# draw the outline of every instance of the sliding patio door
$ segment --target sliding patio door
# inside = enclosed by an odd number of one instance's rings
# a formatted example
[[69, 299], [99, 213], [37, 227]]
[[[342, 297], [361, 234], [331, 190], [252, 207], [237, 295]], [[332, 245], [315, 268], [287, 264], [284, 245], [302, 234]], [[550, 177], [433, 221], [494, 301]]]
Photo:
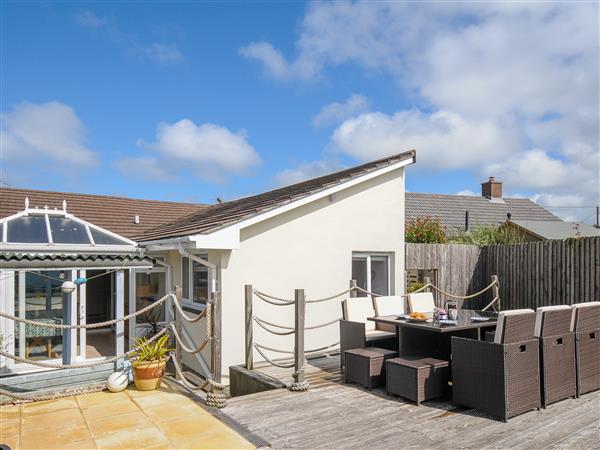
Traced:
[[[150, 270], [132, 270], [130, 280], [131, 285], [130, 289], [129, 308], [129, 312], [138, 311], [160, 299], [166, 294], [166, 271], [161, 268], [157, 268]], [[145, 313], [130, 320], [129, 329], [129, 333], [130, 347], [133, 343], [133, 338], [145, 337], [149, 337], [155, 334], [165, 326], [165, 316], [166, 308], [164, 302], [163, 304]]]

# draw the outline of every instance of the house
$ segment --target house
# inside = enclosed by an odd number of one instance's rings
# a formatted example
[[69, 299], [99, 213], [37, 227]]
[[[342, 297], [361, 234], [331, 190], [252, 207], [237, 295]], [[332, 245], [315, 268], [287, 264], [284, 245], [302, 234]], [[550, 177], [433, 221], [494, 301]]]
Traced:
[[502, 192], [502, 183], [492, 177], [482, 184], [481, 196], [449, 195], [406, 192], [406, 219], [412, 219], [418, 217], [438, 217], [446, 229], [447, 235], [451, 236], [456, 235], [477, 225], [500, 225], [508, 219], [515, 220], [541, 221], [562, 223], [562, 220], [541, 206], [526, 198], [504, 198]]
[[[404, 291], [404, 205], [405, 167], [415, 162], [416, 152], [410, 151], [262, 194], [209, 206], [13, 189], [0, 189], [2, 243], [0, 249], [1, 311], [24, 318], [71, 324], [100, 322], [120, 317], [155, 301], [178, 285], [182, 286], [186, 310], [199, 313], [213, 293], [220, 292], [222, 326], [217, 359], [208, 349], [183, 361], [191, 368], [204, 375], [210, 360], [220, 361], [217, 373], [227, 373], [228, 366], [244, 362], [244, 285], [248, 284], [279, 297], [292, 298], [294, 288], [304, 288], [308, 297], [319, 297], [345, 289], [350, 279], [356, 279], [361, 287], [384, 295]], [[119, 355], [131, 347], [133, 337], [145, 334], [153, 325], [170, 319], [171, 309], [163, 307], [156, 317], [139, 317], [103, 330], [70, 330], [56, 336], [31, 327], [17, 328], [9, 319], [1, 319], [7, 352], [41, 360], [84, 361]], [[307, 312], [307, 325], [340, 316], [339, 303], [312, 304]], [[255, 313], [268, 321], [293, 324], [293, 310], [257, 304]], [[307, 348], [338, 341], [338, 328], [333, 326], [306, 335]], [[281, 349], [294, 346], [290, 336], [273, 336], [255, 329], [255, 340]], [[5, 376], [27, 372], [33, 368], [2, 357], [0, 367]], [[72, 293], [60, 292], [63, 280], [87, 279]], [[191, 339], [204, 331], [193, 324], [182, 331]]]
[[502, 226], [516, 231], [524, 242], [536, 241], [554, 239], [559, 239], [559, 240], [578, 237], [591, 237], [600, 236], [600, 229], [594, 226], [588, 224], [553, 220], [549, 221], [545, 220], [516, 220], [512, 219], [506, 221]]

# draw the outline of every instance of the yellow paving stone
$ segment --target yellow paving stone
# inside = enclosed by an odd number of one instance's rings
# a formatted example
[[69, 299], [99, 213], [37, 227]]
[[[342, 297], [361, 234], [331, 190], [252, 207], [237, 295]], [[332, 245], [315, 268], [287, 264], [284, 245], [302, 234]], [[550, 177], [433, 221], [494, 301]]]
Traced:
[[[172, 438], [177, 439], [192, 435], [196, 435], [200, 433], [210, 433], [222, 423], [206, 413], [204, 414], [194, 414], [187, 417], [178, 419], [173, 421], [157, 423], [157, 425], [166, 436], [170, 439]], [[227, 427], [225, 431], [230, 431]]]
[[129, 401], [129, 397], [123, 393], [114, 393], [107, 391], [98, 392], [77, 396], [77, 402], [81, 408], [87, 408], [105, 404], [110, 403], [122, 401]]
[[79, 442], [89, 442], [91, 439], [90, 432], [86, 426], [80, 426], [74, 427], [70, 426], [66, 427], [62, 424], [56, 423], [54, 427], [49, 429], [27, 429], [23, 428], [21, 435], [21, 445], [22, 449], [62, 448], [69, 445]]
[[79, 409], [73, 408], [71, 409], [64, 409], [53, 412], [38, 414], [24, 415], [22, 419], [22, 428], [28, 432], [35, 432], [36, 429], [42, 432], [47, 429], [51, 430], [58, 427], [64, 428], [85, 427], [86, 425], [82, 415]]
[[87, 422], [98, 419], [102, 417], [113, 416], [126, 413], [134, 412], [138, 411], [138, 408], [128, 397], [126, 401], [113, 401], [99, 404], [86, 408], [82, 408], [81, 410]]
[[9, 419], [15, 417], [20, 417], [21, 411], [21, 405], [10, 405], [8, 406], [1, 406], [0, 409], [0, 420]]
[[13, 450], [15, 450], [19, 448], [19, 434], [17, 433], [9, 433], [3, 434], [5, 433], [0, 432], [0, 443], [8, 446], [9, 447]]
[[150, 422], [149, 418], [140, 411], [122, 414], [103, 417], [89, 421], [88, 426], [90, 429], [94, 438], [101, 437], [124, 429], [129, 430], [134, 434], [136, 430], [154, 425]]
[[192, 403], [186, 403], [172, 402], [146, 407], [142, 407], [142, 409], [147, 416], [151, 418], [155, 422], [165, 422], [187, 417], [197, 412], [200, 406]]
[[99, 449], [141, 449], [160, 446], [167, 449], [171, 444], [158, 428], [149, 425], [148, 427], [132, 431], [125, 429], [96, 439], [96, 444]]
[[22, 404], [21, 410], [23, 415], [37, 414], [41, 414], [58, 411], [64, 409], [77, 408], [77, 401], [72, 397], [60, 399], [29, 403]]

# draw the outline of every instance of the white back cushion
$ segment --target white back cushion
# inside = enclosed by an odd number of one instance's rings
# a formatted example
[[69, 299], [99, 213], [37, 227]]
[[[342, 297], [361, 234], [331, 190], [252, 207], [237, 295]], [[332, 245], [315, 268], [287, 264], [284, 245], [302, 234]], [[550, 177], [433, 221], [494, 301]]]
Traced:
[[539, 338], [542, 334], [542, 330], [543, 316], [546, 312], [556, 310], [560, 310], [571, 309], [571, 307], [566, 305], [558, 305], [554, 306], [548, 306], [540, 307], [536, 309], [536, 316], [534, 336]]
[[408, 296], [408, 300], [410, 312], [432, 313], [435, 308], [435, 304], [434, 300], [433, 293], [427, 292], [422, 293], [410, 294]]
[[494, 338], [494, 343], [502, 343], [502, 338], [505, 324], [504, 317], [509, 316], [516, 315], [526, 313], [530, 313], [535, 312], [531, 309], [518, 309], [516, 310], [508, 310], [500, 312], [498, 317], [498, 321]]
[[600, 306], [600, 302], [594, 301], [592, 302], [587, 302], [575, 304], [571, 305], [572, 311], [571, 322], [570, 327], [570, 331], [574, 331], [576, 315], [577, 313], [577, 309], [587, 307], [596, 306]]
[[374, 297], [375, 308], [378, 316], [399, 315], [404, 314], [405, 310], [404, 303], [404, 297], [400, 296], [382, 296], [378, 297]]
[[346, 300], [348, 316], [346, 319], [350, 321], [365, 323], [365, 331], [375, 330], [375, 322], [366, 320], [369, 317], [374, 317], [375, 313], [372, 301], [370, 297], [356, 297], [354, 298], [350, 298]]

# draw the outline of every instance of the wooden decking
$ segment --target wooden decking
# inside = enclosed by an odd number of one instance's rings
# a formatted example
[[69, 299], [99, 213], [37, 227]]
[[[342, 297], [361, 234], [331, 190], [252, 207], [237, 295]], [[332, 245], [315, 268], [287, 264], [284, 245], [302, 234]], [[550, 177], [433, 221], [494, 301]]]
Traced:
[[[370, 392], [357, 386], [341, 384], [338, 356], [310, 360], [306, 372], [312, 388], [307, 392], [292, 392], [280, 389], [232, 399], [222, 412], [271, 444], [273, 448], [362, 448], [366, 449], [403, 448], [529, 448], [533, 449], [550, 448], [589, 449], [600, 448], [600, 392], [588, 394], [578, 399], [569, 399], [555, 404], [544, 410], [531, 412], [512, 419], [505, 423], [488, 418], [476, 411], [456, 407], [447, 400], [425, 402], [420, 407], [396, 397], [389, 397], [380, 389]], [[269, 367], [260, 370], [285, 382], [291, 382], [291, 371]]]

